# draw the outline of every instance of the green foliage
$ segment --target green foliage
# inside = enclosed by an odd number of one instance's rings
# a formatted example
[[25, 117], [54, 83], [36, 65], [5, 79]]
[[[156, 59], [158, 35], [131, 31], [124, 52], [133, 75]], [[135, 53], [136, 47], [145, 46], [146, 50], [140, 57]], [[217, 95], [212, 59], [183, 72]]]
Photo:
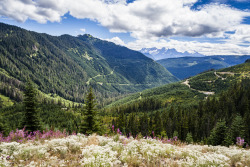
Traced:
[[135, 113], [131, 113], [129, 116], [128, 121], [127, 130], [127, 134], [128, 134], [130, 133], [134, 137], [139, 133], [138, 129], [139, 131], [139, 126], [138, 128], [139, 124], [138, 119]]
[[117, 125], [120, 130], [123, 134], [126, 134], [126, 130], [125, 132], [126, 128], [126, 124], [127, 120], [125, 115], [123, 111], [122, 113], [119, 114]]
[[[172, 137], [177, 135], [180, 140], [190, 142], [190, 134], [192, 134], [192, 138], [194, 142], [209, 141], [209, 143], [214, 145], [221, 144], [229, 146], [235, 142], [235, 136], [239, 135], [243, 136], [246, 142], [249, 143], [249, 132], [250, 128], [249, 121], [250, 115], [249, 108], [250, 90], [249, 79], [246, 78], [232, 85], [225, 91], [214, 96], [210, 96], [207, 98], [188, 105], [186, 103], [172, 102], [167, 105], [163, 105], [155, 111], [152, 111], [153, 104], [146, 104], [149, 106], [150, 110], [145, 109], [146, 113], [142, 110], [138, 110], [141, 101], [146, 100], [142, 98], [136, 102], [131, 103], [131, 106], [137, 107], [136, 111], [132, 107], [130, 112], [121, 106], [118, 105], [111, 113], [107, 113], [107, 115], [112, 115], [112, 117], [118, 125], [120, 120], [122, 120], [126, 120], [126, 128], [125, 130], [126, 134], [132, 133], [133, 135], [138, 130], [133, 130], [138, 128], [143, 136], [150, 135], [153, 130], [156, 136], [161, 136], [165, 131], [167, 136]], [[121, 114], [124, 110], [127, 113]], [[225, 120], [221, 124], [220, 120]], [[129, 108], [129, 104], [127, 104], [127, 108]], [[118, 120], [113, 117], [118, 117]], [[144, 92], [140, 93], [143, 95]]]
[[61, 98], [76, 102], [83, 102], [82, 95], [87, 93], [88, 89], [91, 85], [100, 105], [104, 105], [105, 103], [113, 100], [122, 94], [132, 93], [178, 80], [161, 66], [155, 62], [149, 59], [142, 54], [124, 47], [118, 46], [112, 43], [94, 38], [87, 35], [75, 37], [67, 35], [63, 35], [58, 37], [32, 32], [13, 26], [0, 23], [0, 85], [0, 93], [18, 102], [23, 101], [22, 93], [24, 89], [22, 85], [29, 77], [40, 91], [46, 94], [55, 94]]
[[233, 120], [231, 126], [231, 136], [232, 134], [231, 138], [234, 140], [232, 140], [234, 144], [236, 142], [236, 138], [238, 137], [245, 138], [245, 126], [244, 122], [242, 118], [238, 113], [235, 118]]
[[22, 127], [25, 127], [26, 130], [32, 132], [37, 130], [41, 130], [40, 121], [37, 115], [37, 106], [36, 91], [33, 86], [30, 80], [29, 79], [26, 85], [24, 102], [24, 116], [22, 124]]
[[178, 137], [179, 135], [177, 131], [174, 131], [173, 136], [174, 137]]
[[[55, 104], [38, 104], [37, 107], [37, 114], [39, 118], [41, 123], [42, 129], [53, 129], [63, 131], [65, 128], [69, 133], [75, 132], [79, 132], [79, 130], [81, 119], [81, 115], [76, 111], [79, 109], [70, 109], [62, 108], [62, 107]], [[7, 134], [11, 131], [16, 129], [22, 127], [22, 121], [24, 118], [24, 105], [22, 104], [16, 104], [10, 107], [6, 107], [2, 109], [2, 122], [5, 128], [5, 134]]]
[[141, 116], [140, 123], [140, 129], [141, 135], [146, 136], [148, 136], [150, 134], [149, 131], [149, 118], [147, 114], [145, 113], [144, 113], [142, 118]]
[[154, 130], [155, 134], [155, 135], [160, 136], [162, 131], [163, 131], [163, 126], [161, 114], [158, 110], [155, 114], [154, 118], [155, 128], [154, 127], [155, 131]]
[[8, 97], [4, 96], [0, 94], [0, 108], [7, 107], [8, 106], [12, 106], [14, 104], [12, 100]]
[[0, 100], [0, 109], [3, 108], [3, 101], [1, 97]]
[[80, 128], [80, 132], [86, 134], [91, 134], [99, 131], [100, 129], [99, 123], [97, 117], [97, 112], [95, 106], [96, 106], [95, 97], [92, 91], [92, 88], [90, 87], [88, 94], [86, 97], [85, 104], [85, 109], [83, 113], [84, 114], [83, 118], [84, 118], [83, 122], [81, 124]]
[[139, 93], [133, 94], [127, 97], [121, 99], [112, 103], [105, 108], [106, 112], [114, 112], [118, 110], [126, 113], [137, 112], [148, 112], [155, 111], [159, 109], [163, 108], [174, 102], [177, 103], [189, 104], [190, 105], [197, 102], [197, 100], [204, 99], [205, 95], [200, 93], [197, 91], [193, 91], [183, 84], [179, 83], [172, 83], [174, 84], [170, 84], [158, 87], [151, 89], [145, 90]]
[[211, 132], [211, 133], [208, 139], [208, 143], [212, 145], [224, 145], [225, 143], [226, 135], [227, 131], [226, 122], [224, 121], [218, 121], [216, 125]]
[[3, 123], [3, 118], [0, 114], [0, 132], [3, 133], [1, 132], [6, 132], [6, 128], [4, 124]]
[[185, 141], [190, 144], [194, 142], [193, 141], [192, 133], [188, 132], [190, 133], [187, 133], [187, 135]]

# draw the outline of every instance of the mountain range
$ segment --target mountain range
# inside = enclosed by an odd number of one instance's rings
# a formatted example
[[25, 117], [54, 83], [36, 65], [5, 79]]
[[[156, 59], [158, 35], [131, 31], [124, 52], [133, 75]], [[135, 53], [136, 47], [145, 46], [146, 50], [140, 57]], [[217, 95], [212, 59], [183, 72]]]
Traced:
[[170, 49], [167, 49], [163, 47], [162, 49], [158, 49], [155, 47], [151, 48], [144, 48], [139, 51], [148, 57], [154, 60], [159, 60], [169, 58], [187, 57], [203, 57], [206, 55], [203, 55], [197, 52], [191, 53], [190, 53], [186, 51], [184, 53], [180, 52], [179, 52], [175, 49], [174, 48]]
[[68, 35], [56, 36], [28, 31], [18, 27], [0, 23], [0, 83], [1, 85], [0, 94], [13, 98], [19, 94], [21, 99], [23, 88], [23, 83], [30, 79], [37, 86], [38, 90], [48, 95], [53, 96], [58, 95], [65, 99], [77, 102], [82, 102], [83, 96], [86, 92], [89, 86], [92, 86], [98, 99], [106, 99], [119, 96], [123, 94], [131, 93], [173, 82], [177, 81], [177, 78], [175, 77], [163, 67], [151, 59], [146, 57], [142, 53], [98, 39], [90, 35], [80, 35], [76, 37]]
[[240, 56], [235, 56], [231, 55], [227, 56], [221, 56], [217, 55], [217, 56], [194, 57], [189, 57], [171, 58], [159, 60], [157, 62], [163, 66], [175, 76], [180, 79], [184, 79], [198, 74], [205, 71], [213, 69], [219, 69], [228, 67], [243, 63], [248, 59], [250, 58], [250, 55]]

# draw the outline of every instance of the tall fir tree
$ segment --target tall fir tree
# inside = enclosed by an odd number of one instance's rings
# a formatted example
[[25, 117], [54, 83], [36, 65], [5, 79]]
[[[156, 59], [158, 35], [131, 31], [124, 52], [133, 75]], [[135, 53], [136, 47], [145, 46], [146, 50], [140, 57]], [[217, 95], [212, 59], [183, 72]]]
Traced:
[[208, 140], [209, 144], [214, 145], [225, 145], [225, 140], [227, 136], [227, 131], [228, 129], [226, 125], [226, 123], [224, 120], [222, 121], [217, 122], [216, 126], [215, 126], [211, 132], [211, 133]]
[[122, 133], [122, 134], [126, 134], [126, 117], [124, 113], [125, 112], [123, 112], [119, 114], [118, 121], [118, 127]]
[[0, 133], [2, 133], [6, 132], [6, 128], [3, 121], [3, 118], [0, 114]]
[[159, 111], [157, 111], [154, 118], [155, 128], [154, 127], [155, 131], [154, 131], [156, 135], [160, 136], [162, 131], [163, 131], [163, 126], [161, 114]]
[[97, 117], [96, 104], [95, 97], [93, 93], [92, 87], [90, 87], [88, 94], [87, 94], [85, 102], [85, 106], [83, 110], [82, 111], [83, 116], [83, 120], [80, 127], [80, 132], [88, 135], [97, 132], [99, 132], [100, 128], [99, 123]]
[[145, 113], [144, 113], [140, 120], [140, 131], [143, 136], [148, 136], [149, 132], [149, 119], [147, 114]]
[[3, 101], [0, 97], [0, 109], [3, 108]]
[[234, 117], [236, 118], [234, 118], [231, 126], [232, 136], [233, 143], [237, 142], [236, 141], [236, 138], [239, 137], [243, 138], [247, 137], [243, 134], [245, 134], [245, 127], [244, 122], [241, 116], [239, 114]]
[[26, 130], [32, 132], [37, 130], [41, 130], [41, 127], [39, 119], [37, 113], [37, 100], [36, 95], [37, 93], [30, 80], [28, 80], [26, 84], [24, 95], [24, 101], [23, 101], [25, 109], [24, 112], [24, 117], [22, 123], [22, 127], [25, 127]]

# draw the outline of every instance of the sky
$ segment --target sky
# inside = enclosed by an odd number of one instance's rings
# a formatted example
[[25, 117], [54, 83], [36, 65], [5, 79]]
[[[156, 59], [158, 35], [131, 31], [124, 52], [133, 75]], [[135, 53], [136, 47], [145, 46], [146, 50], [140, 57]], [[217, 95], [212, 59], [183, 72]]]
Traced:
[[115, 43], [136, 50], [155, 47], [159, 49], [163, 47], [171, 49], [174, 48], [180, 52], [188, 51], [189, 52], [198, 52], [205, 55], [250, 55], [250, 0], [0, 0], [0, 22], [18, 26], [30, 30], [57, 36], [64, 34], [68, 34], [75, 36], [83, 34], [90, 34], [95, 37]]

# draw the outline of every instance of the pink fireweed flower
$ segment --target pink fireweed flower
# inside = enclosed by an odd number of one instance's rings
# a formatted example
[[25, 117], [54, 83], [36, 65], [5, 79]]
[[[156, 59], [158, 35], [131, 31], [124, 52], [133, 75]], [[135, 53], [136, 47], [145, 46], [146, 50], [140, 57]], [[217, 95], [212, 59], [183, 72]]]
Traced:
[[175, 135], [173, 138], [174, 141], [177, 141], [178, 139], [177, 135], [176, 137]]
[[51, 130], [49, 131], [44, 131], [42, 132], [38, 131], [30, 132], [23, 130], [25, 129], [19, 130], [17, 128], [16, 132], [12, 131], [11, 131], [7, 137], [4, 137], [3, 134], [0, 133], [0, 142], [11, 142], [15, 141], [21, 143], [25, 142], [26, 141], [33, 140], [31, 141], [43, 139], [58, 138], [66, 137], [70, 134], [65, 131], [67, 130], [65, 130], [62, 132], [59, 131], [59, 130], [55, 132]]
[[237, 140], [236, 145], [241, 146], [245, 145], [244, 144], [244, 139], [241, 139], [241, 137], [237, 137], [236, 140]]

